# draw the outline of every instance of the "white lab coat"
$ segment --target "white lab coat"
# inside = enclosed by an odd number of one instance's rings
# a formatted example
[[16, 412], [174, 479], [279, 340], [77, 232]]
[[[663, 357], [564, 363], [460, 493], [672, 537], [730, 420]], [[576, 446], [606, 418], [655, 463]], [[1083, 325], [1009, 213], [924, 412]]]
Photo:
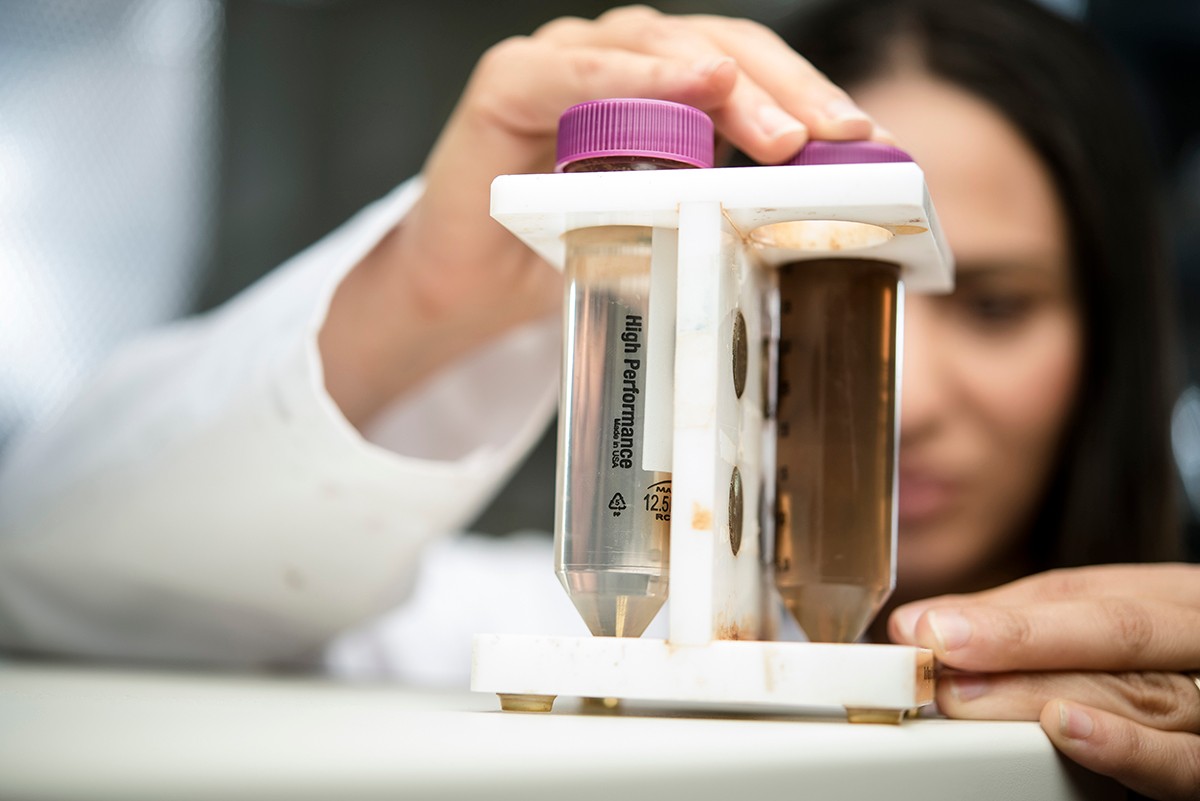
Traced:
[[[545, 427], [555, 405], [559, 340], [556, 320], [526, 327], [462, 361], [386, 412], [361, 435], [346, 421], [324, 389], [316, 336], [338, 282], [410, 208], [421, 187], [409, 182], [218, 310], [155, 333], [120, 350], [63, 413], [10, 448], [0, 472], [0, 648], [106, 658], [242, 665], [307, 661], [339, 634], [392, 608], [410, 591], [421, 551], [439, 535], [460, 530], [479, 511]], [[467, 584], [444, 604], [488, 604], [478, 585]], [[554, 583], [550, 565], [544, 565], [545, 582]]]

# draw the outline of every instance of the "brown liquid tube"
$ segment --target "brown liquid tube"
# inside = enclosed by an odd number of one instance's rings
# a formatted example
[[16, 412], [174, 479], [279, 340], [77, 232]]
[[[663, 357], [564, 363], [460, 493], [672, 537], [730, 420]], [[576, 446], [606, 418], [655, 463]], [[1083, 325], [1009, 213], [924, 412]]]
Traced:
[[811, 641], [852, 643], [862, 635], [895, 587], [895, 474], [897, 435], [896, 347], [903, 306], [903, 287], [896, 264], [864, 259], [824, 259], [791, 263], [779, 269], [779, 339], [778, 346], [775, 582], [784, 602]]

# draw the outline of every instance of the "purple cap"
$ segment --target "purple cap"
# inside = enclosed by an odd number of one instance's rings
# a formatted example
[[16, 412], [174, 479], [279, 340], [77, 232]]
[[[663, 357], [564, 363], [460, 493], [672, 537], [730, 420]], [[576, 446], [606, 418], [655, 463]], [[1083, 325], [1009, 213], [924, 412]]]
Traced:
[[562, 171], [566, 165], [581, 160], [614, 156], [657, 158], [679, 161], [696, 167], [711, 167], [713, 163], [713, 123], [704, 112], [686, 105], [660, 100], [637, 98], [618, 98], [591, 101], [572, 106], [563, 113], [559, 121], [556, 171]]
[[787, 164], [792, 165], [808, 165], [913, 162], [909, 154], [894, 146], [868, 140], [841, 141], [813, 140], [801, 149]]

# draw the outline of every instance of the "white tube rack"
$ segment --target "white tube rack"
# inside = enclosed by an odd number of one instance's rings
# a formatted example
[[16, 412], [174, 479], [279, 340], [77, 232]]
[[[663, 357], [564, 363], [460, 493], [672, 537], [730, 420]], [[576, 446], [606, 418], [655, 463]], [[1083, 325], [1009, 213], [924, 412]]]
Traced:
[[[953, 264], [918, 166], [912, 163], [863, 164], [501, 176], [492, 185], [492, 216], [555, 266], [563, 267], [565, 231], [592, 226], [633, 225], [654, 227], [649, 352], [673, 353], [674, 370], [661, 370], [647, 387], [645, 460], [672, 471], [669, 631], [667, 640], [479, 635], [475, 641], [472, 690], [499, 693], [506, 707], [548, 709], [554, 696], [612, 697], [702, 704], [848, 708], [852, 720], [899, 720], [902, 713], [931, 702], [933, 695], [932, 655], [927, 651], [904, 646], [773, 642], [775, 601], [755, 510], [765, 481], [764, 463], [774, 457], [763, 448], [768, 371], [762, 348], [749, 347], [745, 391], [738, 398], [730, 365], [735, 317], [742, 316], [753, 341], [764, 328], [764, 296], [771, 266], [837, 254], [898, 263], [907, 292], [948, 292], [953, 286]], [[822, 250], [763, 247], [753, 235], [761, 226], [800, 221], [857, 222], [878, 228], [875, 244], [854, 250], [834, 235]], [[745, 512], [740, 533], [730, 530], [731, 475], [738, 468]]]

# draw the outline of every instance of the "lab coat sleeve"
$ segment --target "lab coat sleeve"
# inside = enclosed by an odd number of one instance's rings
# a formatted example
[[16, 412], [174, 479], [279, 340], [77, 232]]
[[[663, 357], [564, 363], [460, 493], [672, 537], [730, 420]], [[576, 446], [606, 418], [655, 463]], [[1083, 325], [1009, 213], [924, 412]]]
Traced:
[[407, 593], [423, 547], [440, 534], [459, 530], [476, 514], [536, 439], [554, 411], [558, 340], [554, 321], [528, 326], [452, 366], [358, 434], [325, 391], [316, 337], [337, 284], [403, 216], [421, 190], [411, 181], [218, 310], [135, 341], [118, 352], [62, 413], [10, 449], [0, 474], [0, 648], [104, 658], [242, 665], [304, 661], [340, 631], [389, 609]]

